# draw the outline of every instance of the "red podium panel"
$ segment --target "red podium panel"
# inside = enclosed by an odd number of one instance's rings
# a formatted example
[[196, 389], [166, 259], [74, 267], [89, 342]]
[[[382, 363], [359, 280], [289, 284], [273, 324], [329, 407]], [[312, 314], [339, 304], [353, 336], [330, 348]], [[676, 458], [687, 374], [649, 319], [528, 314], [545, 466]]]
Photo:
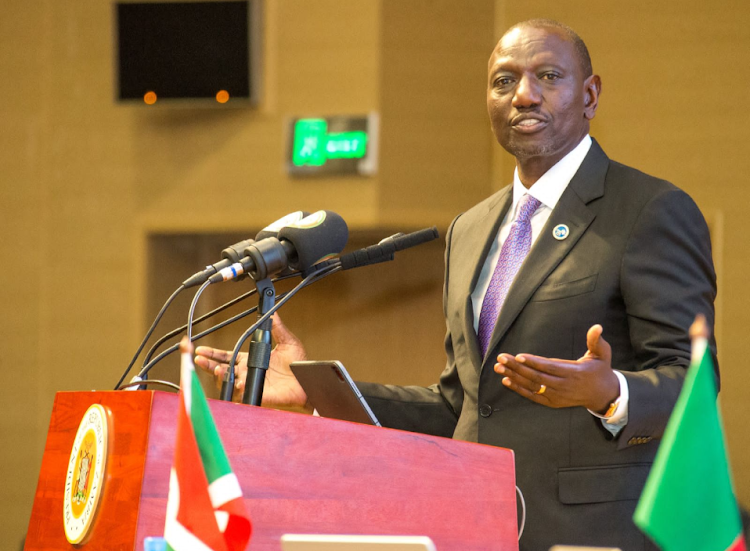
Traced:
[[[250, 551], [279, 550], [282, 533], [299, 533], [428, 535], [439, 551], [518, 550], [517, 539], [514, 458], [510, 450], [358, 424], [211, 400], [210, 405], [233, 469], [238, 476], [253, 525]], [[26, 542], [25, 550], [141, 550], [144, 537], [163, 534], [169, 476], [173, 457], [178, 405], [178, 395], [153, 391], [59, 392], [56, 397]], [[77, 428], [85, 411], [93, 404], [101, 404], [109, 414], [110, 448], [101, 503], [88, 540], [81, 547], [67, 543], [63, 526], [63, 496], [68, 463]]]

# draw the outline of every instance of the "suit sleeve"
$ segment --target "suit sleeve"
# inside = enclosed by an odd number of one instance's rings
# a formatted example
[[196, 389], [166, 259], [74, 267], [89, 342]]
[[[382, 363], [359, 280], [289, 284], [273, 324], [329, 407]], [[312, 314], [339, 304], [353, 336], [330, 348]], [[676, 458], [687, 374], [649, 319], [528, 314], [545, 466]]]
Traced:
[[[709, 231], [702, 214], [689, 196], [677, 188], [671, 188], [656, 196], [644, 207], [628, 241], [621, 267], [621, 288], [624, 299], [635, 363], [635, 371], [622, 371], [627, 381], [630, 393], [628, 422], [620, 435], [619, 448], [626, 447], [632, 437], [657, 438], [661, 436], [677, 399], [690, 361], [690, 344], [688, 329], [697, 314], [705, 314], [709, 327], [714, 325], [714, 300], [716, 293], [716, 280], [712, 261]], [[712, 336], [711, 349], [715, 359], [715, 342]]]
[[[463, 401], [463, 391], [458, 375], [450, 332], [446, 330], [445, 345], [447, 360], [446, 367], [441, 375], [439, 384], [428, 387], [383, 385], [374, 383], [357, 382], [358, 387], [382, 425], [391, 428], [452, 438]], [[446, 237], [445, 272], [443, 305], [444, 313], [446, 308], [452, 234], [457, 219], [450, 226]]]

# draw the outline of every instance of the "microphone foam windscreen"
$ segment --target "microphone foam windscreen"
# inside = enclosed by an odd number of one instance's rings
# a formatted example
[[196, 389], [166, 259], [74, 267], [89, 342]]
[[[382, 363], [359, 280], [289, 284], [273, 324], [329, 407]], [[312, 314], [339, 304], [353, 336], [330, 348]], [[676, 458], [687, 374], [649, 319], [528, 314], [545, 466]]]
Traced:
[[331, 211], [318, 211], [297, 222], [283, 227], [278, 234], [279, 240], [287, 240], [294, 246], [297, 256], [297, 261], [291, 266], [295, 269], [302, 271], [306, 270], [312, 266], [338, 254], [342, 251], [348, 240], [348, 226], [341, 216]]
[[264, 228], [256, 235], [255, 240], [258, 241], [270, 237], [277, 237], [280, 230], [285, 226], [296, 223], [309, 215], [310, 213], [306, 211], [296, 211], [286, 215], [270, 224]]

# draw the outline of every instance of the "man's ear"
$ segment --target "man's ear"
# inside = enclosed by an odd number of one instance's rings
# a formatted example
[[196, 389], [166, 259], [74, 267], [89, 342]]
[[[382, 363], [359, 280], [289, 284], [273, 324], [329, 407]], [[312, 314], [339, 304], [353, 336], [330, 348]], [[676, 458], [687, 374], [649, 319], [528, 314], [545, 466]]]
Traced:
[[598, 106], [598, 102], [602, 87], [600, 76], [593, 74], [584, 81], [584, 116], [588, 121], [594, 118]]

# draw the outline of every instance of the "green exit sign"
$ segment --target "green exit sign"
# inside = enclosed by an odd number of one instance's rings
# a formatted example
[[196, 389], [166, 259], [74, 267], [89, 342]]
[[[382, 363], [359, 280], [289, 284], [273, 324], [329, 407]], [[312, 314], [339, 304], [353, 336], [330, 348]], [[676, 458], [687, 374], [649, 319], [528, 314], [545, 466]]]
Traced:
[[368, 138], [367, 133], [363, 131], [356, 131], [332, 133], [328, 133], [328, 125], [326, 119], [300, 119], [294, 125], [294, 146], [292, 160], [293, 164], [298, 167], [307, 165], [316, 166], [324, 165], [328, 159], [351, 158], [361, 159], [365, 157]]
[[290, 154], [287, 160], [288, 172], [293, 175], [314, 175], [351, 174], [370, 175], [376, 172], [375, 156], [377, 133], [377, 118], [373, 115], [365, 117], [301, 118], [292, 120]]

